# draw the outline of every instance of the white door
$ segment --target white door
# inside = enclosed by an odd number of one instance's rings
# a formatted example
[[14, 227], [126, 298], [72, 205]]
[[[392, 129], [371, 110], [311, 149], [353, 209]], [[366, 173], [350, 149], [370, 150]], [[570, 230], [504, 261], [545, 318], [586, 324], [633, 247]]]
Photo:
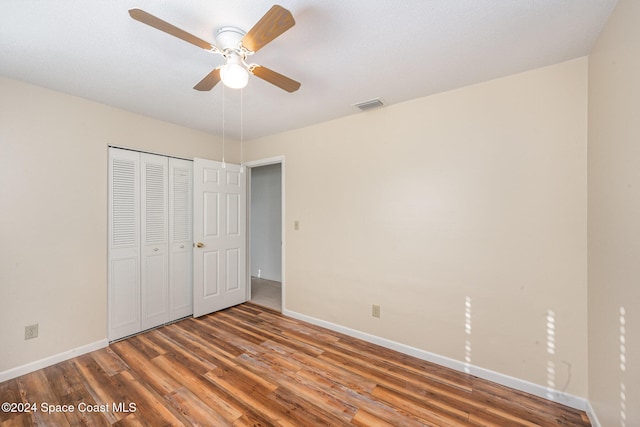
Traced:
[[168, 261], [169, 256], [168, 241], [168, 159], [163, 156], [141, 153], [141, 244], [141, 306], [142, 316], [141, 329], [145, 330], [168, 322], [169, 316]]
[[109, 322], [109, 340], [115, 340], [140, 331], [140, 259], [139, 214], [140, 192], [139, 188], [140, 170], [139, 153], [125, 150], [109, 148], [109, 269], [108, 274]]
[[170, 157], [169, 162], [169, 290], [169, 322], [188, 316], [193, 313], [192, 249], [192, 178], [193, 162]]
[[194, 163], [194, 220], [193, 224], [194, 252], [194, 280], [193, 313], [196, 317], [239, 304], [246, 301], [245, 248], [245, 181], [240, 172], [240, 166], [227, 163], [225, 168], [220, 162], [195, 158]]

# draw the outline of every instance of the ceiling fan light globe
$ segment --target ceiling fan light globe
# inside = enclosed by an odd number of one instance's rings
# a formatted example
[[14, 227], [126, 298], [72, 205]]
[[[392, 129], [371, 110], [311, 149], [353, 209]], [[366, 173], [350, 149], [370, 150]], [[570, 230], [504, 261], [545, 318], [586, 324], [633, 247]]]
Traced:
[[220, 76], [223, 83], [227, 87], [235, 89], [239, 89], [243, 88], [247, 85], [249, 77], [248, 71], [242, 66], [238, 64], [231, 63], [223, 66], [220, 71]]

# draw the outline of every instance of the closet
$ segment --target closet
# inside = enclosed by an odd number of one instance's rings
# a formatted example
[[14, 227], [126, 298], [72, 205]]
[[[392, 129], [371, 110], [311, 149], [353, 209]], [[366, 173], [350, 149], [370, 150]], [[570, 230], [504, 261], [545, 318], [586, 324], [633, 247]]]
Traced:
[[108, 238], [109, 340], [112, 341], [193, 314], [192, 243], [192, 186], [193, 162], [186, 160], [110, 147], [109, 152], [109, 211]]

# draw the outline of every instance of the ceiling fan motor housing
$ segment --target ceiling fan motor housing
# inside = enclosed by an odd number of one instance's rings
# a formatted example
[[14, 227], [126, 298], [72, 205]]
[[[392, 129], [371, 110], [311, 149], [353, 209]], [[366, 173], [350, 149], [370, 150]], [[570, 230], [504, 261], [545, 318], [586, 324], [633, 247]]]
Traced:
[[224, 52], [233, 51], [240, 51], [239, 47], [242, 39], [246, 33], [246, 32], [236, 27], [226, 26], [227, 27], [222, 27], [216, 31], [215, 40], [216, 38], [216, 44], [219, 49]]

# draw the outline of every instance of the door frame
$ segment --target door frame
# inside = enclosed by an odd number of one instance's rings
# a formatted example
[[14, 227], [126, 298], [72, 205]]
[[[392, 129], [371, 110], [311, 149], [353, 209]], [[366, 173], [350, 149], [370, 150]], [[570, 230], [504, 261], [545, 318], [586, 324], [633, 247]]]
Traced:
[[246, 240], [246, 267], [247, 301], [251, 299], [251, 196], [251, 169], [258, 167], [279, 164], [281, 165], [281, 263], [281, 301], [282, 313], [286, 310], [285, 298], [286, 280], [285, 267], [286, 241], [285, 200], [285, 156], [281, 155], [268, 158], [245, 162], [241, 165], [245, 168], [246, 182], [245, 186], [246, 196]]

